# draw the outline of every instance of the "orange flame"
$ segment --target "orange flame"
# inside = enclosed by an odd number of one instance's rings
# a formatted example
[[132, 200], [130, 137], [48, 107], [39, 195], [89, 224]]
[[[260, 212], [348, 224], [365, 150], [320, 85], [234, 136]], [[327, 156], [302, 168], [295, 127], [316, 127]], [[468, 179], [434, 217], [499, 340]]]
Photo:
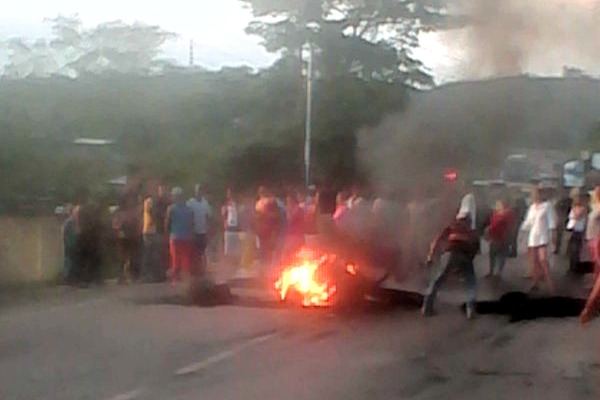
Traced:
[[325, 306], [329, 305], [331, 298], [336, 293], [336, 286], [327, 281], [320, 272], [322, 266], [330, 260], [328, 256], [317, 257], [314, 251], [303, 247], [296, 255], [294, 259], [281, 273], [281, 275], [275, 284], [275, 288], [278, 292], [280, 299], [284, 301], [292, 290], [301, 296], [303, 306], [307, 307], [314, 306]]

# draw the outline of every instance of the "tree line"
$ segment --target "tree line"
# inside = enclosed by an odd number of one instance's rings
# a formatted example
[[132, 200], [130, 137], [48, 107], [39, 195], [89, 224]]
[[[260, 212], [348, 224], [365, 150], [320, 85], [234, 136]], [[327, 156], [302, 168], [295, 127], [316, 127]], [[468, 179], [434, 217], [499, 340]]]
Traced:
[[[411, 86], [432, 86], [432, 79], [410, 52], [418, 45], [418, 33], [424, 30], [440, 28], [446, 20], [440, 1], [413, 2], [392, 0], [365, 1], [351, 0], [240, 0], [255, 16], [246, 31], [261, 36], [265, 47], [282, 55], [269, 69], [255, 71], [249, 68], [225, 68], [215, 73], [198, 68], [183, 68], [160, 58], [160, 46], [174, 36], [158, 27], [114, 21], [85, 29], [77, 18], [61, 16], [47, 21], [52, 25], [53, 38], [33, 40], [19, 37], [1, 42], [9, 54], [0, 83], [0, 133], [3, 144], [0, 150], [0, 203], [5, 209], [33, 198], [66, 202], [82, 188], [101, 188], [108, 179], [135, 169], [150, 177], [183, 184], [201, 180], [220, 190], [229, 184], [244, 189], [263, 183], [302, 183], [306, 69], [305, 50], [309, 46], [315, 60], [315, 83], [313, 133], [314, 177], [333, 178], [345, 183], [365, 176], [357, 159], [357, 131], [362, 127], [376, 124], [384, 114], [404, 108]], [[108, 149], [83, 151], [72, 142], [81, 137], [113, 140], [115, 144]]]

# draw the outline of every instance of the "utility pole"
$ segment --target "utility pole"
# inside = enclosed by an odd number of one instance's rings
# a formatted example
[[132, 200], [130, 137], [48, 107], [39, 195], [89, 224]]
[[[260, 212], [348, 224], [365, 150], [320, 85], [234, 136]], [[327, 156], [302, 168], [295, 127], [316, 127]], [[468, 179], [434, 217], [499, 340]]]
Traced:
[[189, 51], [189, 66], [191, 69], [194, 65], [194, 43], [193, 39], [190, 40]]
[[311, 146], [312, 124], [312, 107], [313, 63], [313, 54], [311, 42], [308, 42], [307, 78], [306, 87], [306, 109], [305, 132], [304, 160], [305, 168], [305, 183], [307, 188], [311, 183], [310, 169], [311, 167]]

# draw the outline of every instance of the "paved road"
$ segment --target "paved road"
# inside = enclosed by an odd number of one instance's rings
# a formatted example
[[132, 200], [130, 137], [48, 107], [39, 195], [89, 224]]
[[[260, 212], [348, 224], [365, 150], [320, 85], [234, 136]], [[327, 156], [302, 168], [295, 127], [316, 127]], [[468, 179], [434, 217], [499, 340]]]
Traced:
[[[441, 299], [438, 317], [423, 318], [414, 310], [404, 308], [349, 316], [334, 315], [326, 310], [282, 309], [263, 293], [241, 290], [239, 304], [209, 308], [184, 306], [177, 300], [181, 289], [164, 285], [112, 286], [82, 290], [63, 288], [51, 290], [36, 301], [3, 306], [0, 310], [0, 399], [92, 399], [96, 400], [167, 399], [269, 400], [290, 399], [504, 399], [508, 398], [549, 399], [598, 399], [600, 395], [600, 321], [582, 329], [575, 319], [547, 320], [510, 324], [503, 317], [481, 316], [473, 321], [465, 320], [456, 306], [460, 299], [460, 286], [452, 282]], [[482, 291], [492, 290], [490, 284], [483, 282]]]

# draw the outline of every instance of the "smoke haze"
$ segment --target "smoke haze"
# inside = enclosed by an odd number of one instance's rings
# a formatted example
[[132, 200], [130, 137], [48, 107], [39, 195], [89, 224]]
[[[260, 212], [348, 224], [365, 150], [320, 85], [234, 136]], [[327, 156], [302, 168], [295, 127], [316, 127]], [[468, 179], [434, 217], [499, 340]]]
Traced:
[[[359, 134], [359, 156], [375, 181], [383, 185], [400, 186], [436, 186], [441, 182], [442, 171], [446, 168], [459, 168], [463, 176], [471, 179], [498, 178], [498, 168], [509, 151], [516, 147], [523, 147], [572, 151], [585, 143], [585, 137], [600, 118], [600, 83], [589, 78], [551, 79], [516, 77], [488, 81], [452, 84], [427, 92], [413, 92], [408, 109], [396, 115], [390, 116], [376, 128], [366, 129]], [[468, 59], [459, 75], [473, 77], [507, 77], [520, 75], [544, 65], [572, 66], [591, 65], [600, 66], [600, 9], [594, 0], [451, 0], [452, 11], [466, 16], [470, 26], [462, 30], [467, 42], [462, 45]], [[447, 43], [456, 47], [458, 43]]]
[[527, 71], [542, 69], [547, 65], [575, 66], [597, 70], [600, 66], [598, 37], [600, 37], [600, 8], [595, 0], [461, 0], [458, 4], [458, 12], [466, 15], [470, 25], [467, 35], [467, 45], [469, 53], [466, 75], [474, 77], [515, 75]]

